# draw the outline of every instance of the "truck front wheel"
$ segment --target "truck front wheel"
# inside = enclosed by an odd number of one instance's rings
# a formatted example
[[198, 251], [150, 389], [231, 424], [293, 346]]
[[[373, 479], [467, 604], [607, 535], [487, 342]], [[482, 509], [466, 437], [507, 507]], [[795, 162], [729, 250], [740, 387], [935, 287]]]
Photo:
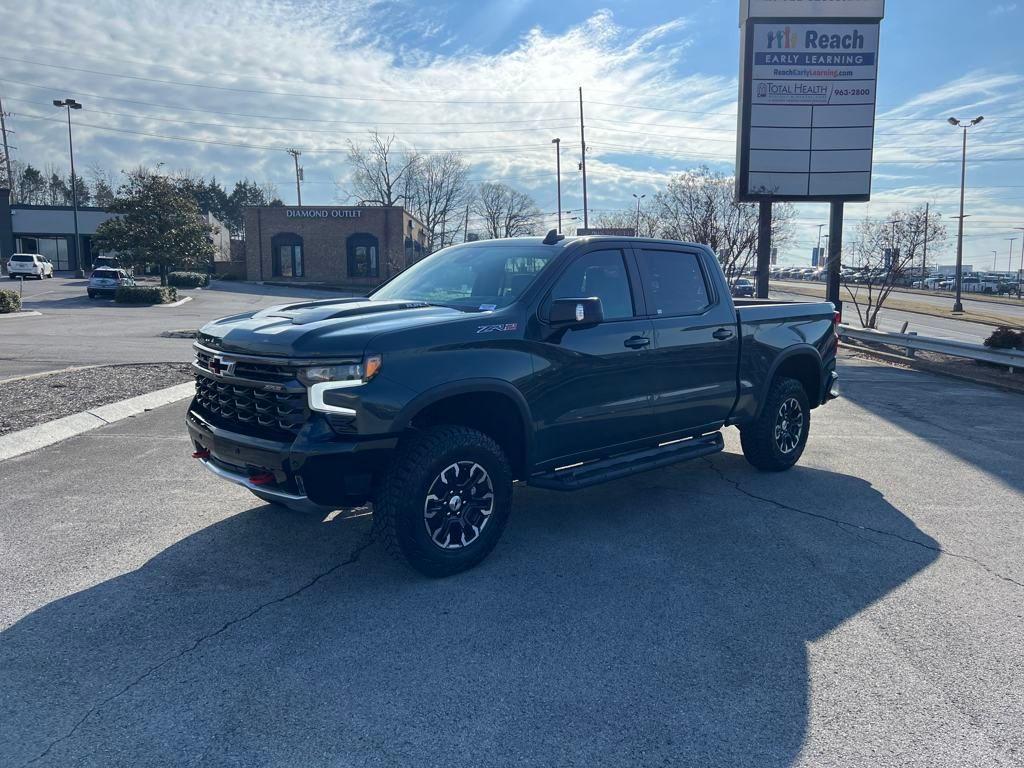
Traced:
[[741, 444], [744, 455], [750, 464], [762, 471], [783, 471], [795, 465], [802, 455], [808, 438], [810, 426], [810, 410], [808, 398], [801, 383], [793, 379], [779, 378], [773, 382], [760, 416], [753, 422], [741, 427]]
[[510, 514], [513, 477], [508, 461], [499, 445], [488, 436], [474, 429], [451, 425], [440, 425], [412, 434], [402, 445], [379, 485], [374, 500], [374, 530], [385, 548], [425, 575], [436, 577], [452, 575], [475, 566], [489, 554], [502, 534]]

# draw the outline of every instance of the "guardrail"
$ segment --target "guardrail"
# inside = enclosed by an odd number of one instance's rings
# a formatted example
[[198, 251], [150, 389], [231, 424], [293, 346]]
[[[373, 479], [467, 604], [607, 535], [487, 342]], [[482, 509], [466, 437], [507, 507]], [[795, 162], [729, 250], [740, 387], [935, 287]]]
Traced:
[[839, 337], [872, 343], [880, 343], [905, 348], [909, 357], [913, 357], [916, 351], [927, 351], [957, 357], [981, 361], [1008, 367], [1011, 372], [1016, 368], [1024, 368], [1024, 351], [1004, 349], [995, 349], [976, 344], [920, 336], [913, 334], [885, 332], [868, 329], [857, 329], [842, 324], [839, 329]]

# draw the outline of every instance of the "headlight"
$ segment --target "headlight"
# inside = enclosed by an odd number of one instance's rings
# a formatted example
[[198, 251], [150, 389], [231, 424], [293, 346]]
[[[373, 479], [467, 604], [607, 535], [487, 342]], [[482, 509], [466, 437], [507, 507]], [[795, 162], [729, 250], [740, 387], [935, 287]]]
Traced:
[[353, 364], [308, 367], [300, 370], [298, 377], [304, 384], [311, 386], [316, 384], [331, 383], [335, 386], [357, 386], [367, 383], [378, 374], [382, 366], [382, 358], [379, 354], [366, 357], [361, 363]]

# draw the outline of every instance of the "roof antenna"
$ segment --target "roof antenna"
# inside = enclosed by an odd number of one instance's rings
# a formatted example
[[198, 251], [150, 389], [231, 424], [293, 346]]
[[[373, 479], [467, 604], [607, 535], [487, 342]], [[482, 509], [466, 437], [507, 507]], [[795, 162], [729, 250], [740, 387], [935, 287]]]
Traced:
[[553, 245], [565, 239], [565, 235], [558, 233], [557, 229], [552, 229], [547, 234], [543, 241], [543, 244], [548, 245]]

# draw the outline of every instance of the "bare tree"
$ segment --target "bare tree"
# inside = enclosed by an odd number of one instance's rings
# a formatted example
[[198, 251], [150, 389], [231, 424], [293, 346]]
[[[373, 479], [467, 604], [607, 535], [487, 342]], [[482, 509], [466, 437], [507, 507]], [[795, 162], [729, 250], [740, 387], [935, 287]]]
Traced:
[[[716, 252], [730, 285], [755, 261], [758, 233], [758, 205], [735, 201], [733, 179], [703, 166], [695, 171], [682, 174], [672, 179], [665, 190], [656, 195], [649, 214], [658, 220], [656, 228], [662, 237], [709, 245]], [[776, 204], [773, 208], [772, 238], [774, 247], [783, 247], [792, 239], [791, 223], [795, 213], [790, 204]]]
[[490, 238], [508, 238], [534, 234], [537, 230], [541, 213], [533, 199], [528, 195], [503, 184], [497, 183], [485, 183], [480, 185], [473, 208], [475, 213], [482, 218], [485, 235]]
[[452, 244], [464, 228], [464, 208], [469, 201], [470, 191], [468, 180], [469, 165], [459, 152], [446, 152], [423, 157], [411, 170], [409, 207], [423, 222], [427, 236], [426, 251], [430, 253]]
[[373, 130], [366, 145], [358, 144], [348, 140], [348, 159], [353, 169], [353, 173], [348, 197], [354, 197], [359, 205], [395, 206], [409, 200], [414, 173], [420, 160], [414, 151], [401, 151], [394, 146], [396, 139], [395, 135], [382, 136]]
[[879, 313], [893, 289], [908, 279], [922, 254], [926, 237], [929, 245], [941, 246], [947, 236], [946, 228], [937, 214], [928, 215], [924, 206], [895, 213], [890, 220], [864, 219], [858, 227], [848, 250], [856, 259], [859, 269], [844, 280], [844, 285], [855, 306], [862, 328], [876, 328]]
[[629, 208], [616, 211], [605, 211], [591, 217], [592, 228], [632, 230], [640, 237], [656, 238], [661, 236], [661, 221], [655, 208], [649, 206], [641, 209], [639, 220], [639, 228], [637, 232], [637, 212], [635, 208]]
[[23, 204], [46, 204], [46, 182], [41, 172], [30, 164], [15, 160], [12, 164], [12, 170], [14, 177], [12, 190], [14, 200]]
[[110, 171], [97, 163], [93, 163], [88, 169], [89, 180], [94, 204], [100, 207], [110, 207], [114, 201], [117, 182], [115, 175]]

